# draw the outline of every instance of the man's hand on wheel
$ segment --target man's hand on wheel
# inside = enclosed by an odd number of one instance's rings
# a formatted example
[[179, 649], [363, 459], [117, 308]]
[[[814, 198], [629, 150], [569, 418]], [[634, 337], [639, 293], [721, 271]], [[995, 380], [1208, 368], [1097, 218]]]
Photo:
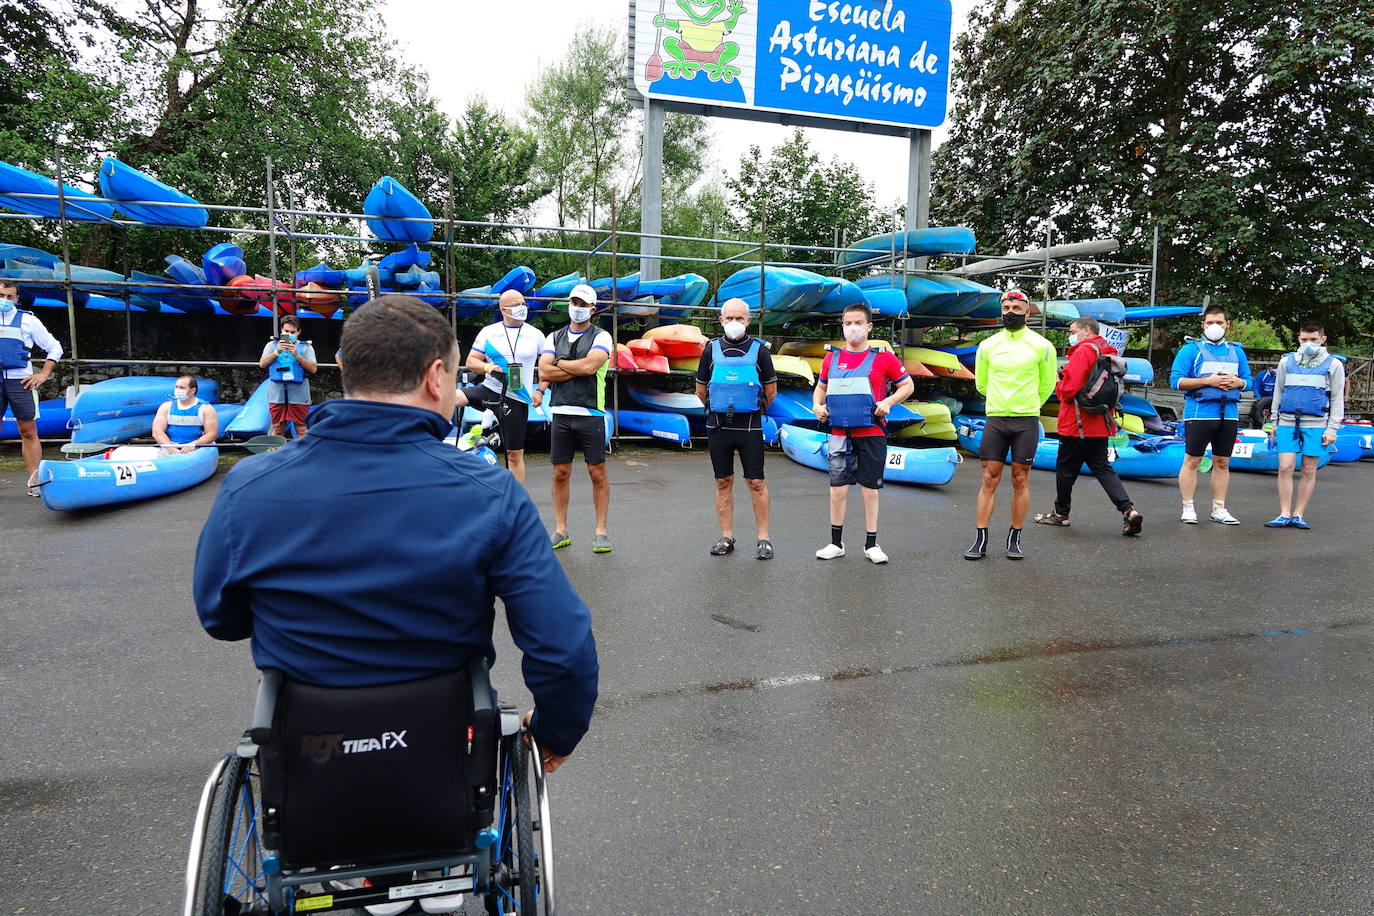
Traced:
[[[560, 756], [552, 753], [548, 750], [541, 747], [540, 752], [542, 756], [544, 770], [546, 774], [550, 774], [556, 771], [562, 764], [568, 760], [570, 755], [566, 756]], [[522, 717], [522, 723], [528, 730], [533, 714], [533, 710], [527, 710]]]

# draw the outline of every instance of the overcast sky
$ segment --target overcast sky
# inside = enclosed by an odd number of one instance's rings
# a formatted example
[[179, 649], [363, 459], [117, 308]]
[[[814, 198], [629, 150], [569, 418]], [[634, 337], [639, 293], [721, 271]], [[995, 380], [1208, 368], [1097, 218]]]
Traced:
[[[628, 28], [629, 0], [507, 0], [493, 3], [465, 0], [440, 4], [430, 0], [386, 0], [388, 28], [409, 60], [429, 73], [434, 95], [448, 114], [456, 116], [469, 96], [478, 92], [510, 116], [521, 114], [526, 87], [540, 68], [563, 58], [570, 36], [584, 23], [613, 26], [622, 31]], [[881, 204], [906, 199], [908, 140], [843, 131], [807, 130], [811, 146], [827, 158], [834, 154], [857, 164], [866, 179], [876, 186]], [[784, 141], [791, 128], [732, 119], [711, 119], [717, 163], [733, 172], [742, 154], [754, 143], [768, 150]], [[960, 31], [973, 0], [953, 0], [955, 34]], [[943, 138], [943, 130], [935, 131], [935, 144]], [[880, 2], [856, 1], [860, 4], [878, 6]]]

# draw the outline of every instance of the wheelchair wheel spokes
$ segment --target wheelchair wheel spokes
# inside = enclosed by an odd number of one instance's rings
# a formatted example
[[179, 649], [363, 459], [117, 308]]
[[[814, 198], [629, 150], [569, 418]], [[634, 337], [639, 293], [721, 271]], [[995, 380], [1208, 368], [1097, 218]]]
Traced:
[[511, 913], [536, 914], [542, 892], [542, 872], [534, 809], [529, 789], [530, 773], [530, 754], [520, 736], [509, 736], [502, 744], [500, 771], [500, 794], [497, 825], [500, 837], [494, 847], [493, 880], [486, 898], [487, 913], [496, 916]]
[[195, 882], [196, 891], [192, 911], [197, 916], [223, 916], [228, 913], [267, 912], [265, 875], [262, 870], [262, 848], [259, 828], [261, 804], [255, 763], [234, 754], [228, 758], [213, 796]]

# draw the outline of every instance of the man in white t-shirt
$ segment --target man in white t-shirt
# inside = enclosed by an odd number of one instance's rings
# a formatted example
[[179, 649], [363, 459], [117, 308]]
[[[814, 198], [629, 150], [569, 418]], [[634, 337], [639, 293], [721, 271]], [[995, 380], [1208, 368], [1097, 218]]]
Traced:
[[575, 451], [581, 449], [592, 483], [596, 525], [592, 551], [603, 554], [613, 549], [606, 530], [610, 491], [605, 470], [605, 381], [609, 360], [615, 345], [610, 334], [590, 324], [597, 297], [593, 288], [581, 283], [572, 290], [568, 302], [569, 324], [548, 336], [540, 361], [540, 389], [550, 389], [551, 437], [550, 458], [554, 473], [552, 491], [556, 525], [550, 542], [554, 550], [571, 544], [567, 521], [571, 465]]
[[491, 409], [498, 418], [502, 443], [506, 450], [509, 469], [521, 483], [525, 482], [524, 451], [530, 406], [539, 407], [544, 393], [534, 385], [534, 371], [546, 344], [544, 333], [526, 322], [528, 308], [523, 295], [514, 289], [501, 294], [498, 304], [502, 320], [481, 328], [466, 361], [466, 368], [487, 374], [483, 386], [464, 389], [469, 405], [478, 410]]

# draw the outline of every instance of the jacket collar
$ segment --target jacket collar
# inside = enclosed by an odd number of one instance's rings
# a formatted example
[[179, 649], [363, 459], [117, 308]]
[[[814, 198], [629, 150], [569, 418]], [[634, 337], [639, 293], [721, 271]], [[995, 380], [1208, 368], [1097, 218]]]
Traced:
[[310, 423], [310, 435], [333, 440], [374, 444], [403, 443], [443, 438], [452, 426], [452, 420], [427, 409], [391, 403], [344, 398], [329, 401], [317, 408]]

